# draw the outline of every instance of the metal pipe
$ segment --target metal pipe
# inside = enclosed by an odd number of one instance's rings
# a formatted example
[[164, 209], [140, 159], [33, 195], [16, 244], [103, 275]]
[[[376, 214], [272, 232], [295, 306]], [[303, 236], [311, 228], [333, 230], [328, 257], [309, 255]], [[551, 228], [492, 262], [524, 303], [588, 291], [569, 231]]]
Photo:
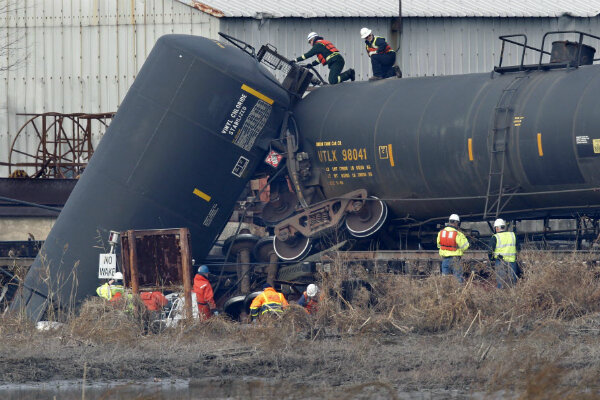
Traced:
[[45, 209], [53, 211], [60, 213], [62, 210], [62, 208], [52, 207], [20, 200], [10, 198], [2, 196], [0, 196], [0, 201], [4, 201], [34, 207]]
[[241, 266], [241, 294], [248, 294], [250, 291], [250, 279], [249, 275], [250, 269], [250, 249], [242, 249], [239, 254], [240, 258]]
[[278, 268], [278, 262], [279, 260], [277, 254], [274, 252], [270, 254], [269, 259], [269, 264], [267, 268], [267, 283], [273, 286], [276, 278], [277, 278]]

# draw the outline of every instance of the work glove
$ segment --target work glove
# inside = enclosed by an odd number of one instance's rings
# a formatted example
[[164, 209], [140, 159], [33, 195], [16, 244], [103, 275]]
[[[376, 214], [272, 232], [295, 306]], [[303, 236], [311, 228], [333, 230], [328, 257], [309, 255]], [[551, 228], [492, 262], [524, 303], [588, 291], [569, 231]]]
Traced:
[[313, 61], [310, 65], [314, 66], [312, 67], [319, 65], [319, 61], [317, 60]]
[[218, 310], [215, 309], [211, 311], [213, 316], [218, 316], [219, 314]]
[[291, 60], [290, 59], [290, 64], [296, 64], [297, 62], [297, 60], [295, 59]]
[[498, 259], [503, 260], [504, 259], [502, 255], [498, 255]]

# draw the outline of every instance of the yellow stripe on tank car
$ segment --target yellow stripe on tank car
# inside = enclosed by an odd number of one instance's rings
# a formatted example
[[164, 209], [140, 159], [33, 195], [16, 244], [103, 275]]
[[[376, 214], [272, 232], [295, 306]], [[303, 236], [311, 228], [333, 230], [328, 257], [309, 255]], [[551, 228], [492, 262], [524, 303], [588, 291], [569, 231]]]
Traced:
[[474, 160], [473, 156], [472, 139], [473, 138], [469, 138], [468, 141], [468, 150], [469, 160], [472, 161]]
[[388, 150], [390, 163], [393, 168], [395, 165], [394, 161], [392, 148], [392, 144], [388, 144]]
[[274, 103], [274, 100], [261, 93], [250, 87], [244, 84], [243, 84], [241, 88], [245, 91], [262, 100], [266, 102], [271, 105]]
[[544, 156], [543, 155], [542, 140], [542, 135], [541, 133], [537, 133], [537, 138], [538, 152], [540, 157]]
[[194, 194], [199, 197], [208, 202], [210, 202], [211, 198], [212, 197], [208, 195], [200, 190], [196, 188], [195, 188], [193, 192], [193, 194]]

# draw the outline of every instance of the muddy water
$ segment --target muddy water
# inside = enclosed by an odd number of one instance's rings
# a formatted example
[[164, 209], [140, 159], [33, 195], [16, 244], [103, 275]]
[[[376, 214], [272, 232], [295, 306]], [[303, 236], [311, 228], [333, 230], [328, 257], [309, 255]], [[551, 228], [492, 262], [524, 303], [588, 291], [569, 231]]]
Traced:
[[156, 400], [193, 399], [252, 399], [275, 398], [302, 399], [391, 399], [395, 398], [403, 400], [482, 399], [498, 399], [515, 398], [505, 393], [469, 393], [465, 391], [446, 390], [408, 392], [393, 392], [390, 386], [376, 383], [369, 385], [333, 388], [317, 388], [301, 383], [274, 383], [253, 378], [243, 379], [217, 379], [189, 380], [139, 381], [132, 382], [126, 381], [85, 384], [81, 381], [54, 381], [45, 383], [0, 385], [0, 399], [7, 400], [33, 399], [40, 400], [76, 400], [84, 399], [88, 400], [105, 399], [118, 400], [133, 399]]

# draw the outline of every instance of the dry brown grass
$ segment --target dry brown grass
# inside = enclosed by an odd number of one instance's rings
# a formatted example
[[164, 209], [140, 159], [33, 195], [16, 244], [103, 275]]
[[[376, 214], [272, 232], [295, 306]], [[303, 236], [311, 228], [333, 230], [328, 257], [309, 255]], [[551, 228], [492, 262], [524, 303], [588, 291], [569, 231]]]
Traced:
[[[560, 258], [550, 255], [523, 252], [521, 259], [525, 267], [524, 276], [515, 287], [501, 290], [495, 288], [495, 282], [482, 282], [473, 276], [461, 285], [454, 278], [436, 275], [419, 280], [404, 275], [384, 273], [369, 274], [360, 266], [335, 263], [331, 272], [321, 277], [322, 294], [318, 314], [311, 316], [296, 306], [291, 306], [282, 317], [254, 325], [249, 329], [240, 329], [238, 324], [221, 317], [202, 322], [192, 321], [183, 322], [176, 328], [167, 330], [161, 334], [186, 343], [199, 335], [214, 338], [235, 334], [253, 341], [276, 341], [282, 336], [314, 339], [316, 335], [323, 337], [328, 335], [436, 333], [459, 329], [468, 334], [475, 332], [529, 332], [539, 326], [553, 322], [565, 324], [600, 312], [600, 267], [584, 255], [570, 255]], [[98, 298], [93, 298], [84, 303], [77, 314], [69, 318], [67, 326], [71, 335], [95, 341], [132, 341], [147, 331], [143, 306], [136, 303], [134, 313], [123, 303], [115, 305]], [[27, 331], [31, 329], [31, 324], [19, 318], [4, 316], [0, 328], [0, 333]], [[355, 282], [354, 289], [349, 293], [347, 286], [348, 281]], [[268, 334], [277, 331], [285, 334]]]
[[[466, 386], [523, 392], [522, 399], [592, 399], [594, 393], [584, 388], [598, 388], [597, 377], [600, 372], [600, 350], [596, 344], [600, 329], [600, 267], [580, 254], [560, 258], [549, 255], [533, 255], [523, 252], [525, 275], [513, 288], [498, 290], [493, 282], [483, 282], [473, 277], [461, 285], [452, 277], [433, 276], [422, 279], [387, 273], [368, 273], [360, 265], [349, 266], [337, 263], [331, 272], [322, 276], [319, 283], [323, 293], [317, 315], [309, 315], [301, 308], [292, 304], [280, 318], [265, 319], [253, 324], [242, 324], [221, 316], [205, 321], [188, 320], [157, 334], [148, 333], [146, 316], [138, 306], [133, 314], [125, 305], [116, 307], [99, 298], [89, 299], [58, 333], [36, 333], [34, 325], [22, 318], [5, 316], [0, 319], [0, 333], [5, 345], [31, 343], [39, 345], [53, 335], [59, 339], [54, 342], [85, 350], [81, 343], [100, 349], [118, 344], [127, 351], [119, 354], [125, 364], [127, 358], [140, 361], [151, 372], [156, 366], [155, 357], [184, 376], [209, 371], [214, 374], [237, 375], [276, 373], [320, 380], [322, 384], [350, 385], [356, 382], [359, 391], [379, 379], [409, 388]], [[347, 285], [349, 281], [358, 282], [350, 292]], [[23, 367], [23, 377], [29, 376]]]
[[[323, 285], [328, 296], [323, 300], [318, 318], [320, 323], [338, 328], [340, 333], [382, 329], [386, 331], [427, 333], [446, 332], [456, 328], [472, 331], [476, 329], [491, 331], [503, 330], [515, 333], [530, 330], [549, 321], [558, 321], [566, 323], [575, 319], [600, 312], [600, 266], [590, 261], [589, 256], [572, 254], [558, 259], [555, 255], [524, 252], [522, 259], [525, 269], [524, 276], [514, 287], [500, 290], [495, 288], [495, 282], [481, 280], [472, 275], [464, 284], [459, 284], [454, 278], [436, 275], [423, 279], [414, 279], [405, 275], [389, 274], [374, 274], [369, 276], [359, 267], [349, 269], [339, 265], [334, 273], [323, 278]], [[359, 289], [352, 300], [346, 301], [343, 297], [341, 289], [342, 282], [351, 279], [369, 281], [373, 288], [372, 295], [377, 298], [376, 304], [369, 303], [369, 293], [365, 288]]]
[[78, 315], [72, 318], [68, 323], [65, 329], [75, 338], [96, 343], [114, 344], [118, 343], [123, 344], [133, 343], [144, 334], [145, 330], [142, 310], [143, 306], [136, 304], [133, 310], [127, 305], [125, 301], [114, 303], [110, 303], [100, 298], [92, 298], [85, 302], [80, 309]]

